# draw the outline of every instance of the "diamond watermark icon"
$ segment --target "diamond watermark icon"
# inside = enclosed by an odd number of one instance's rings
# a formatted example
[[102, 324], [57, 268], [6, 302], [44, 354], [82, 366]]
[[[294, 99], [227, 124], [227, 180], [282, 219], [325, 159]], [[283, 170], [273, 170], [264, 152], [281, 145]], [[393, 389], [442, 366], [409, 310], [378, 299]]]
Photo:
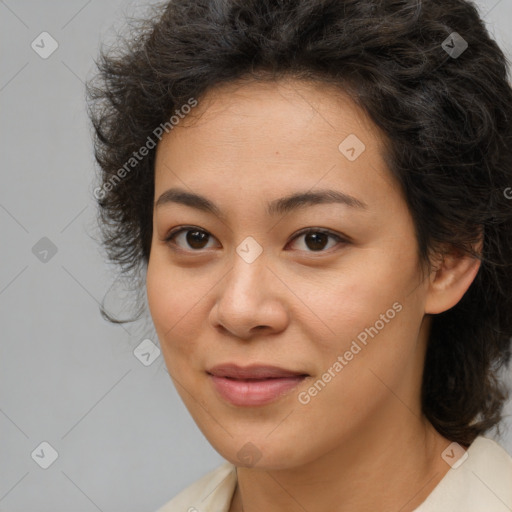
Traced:
[[144, 339], [133, 351], [135, 357], [145, 366], [149, 366], [159, 357], [161, 352], [159, 348], [149, 339]]
[[456, 32], [452, 32], [442, 43], [442, 47], [451, 58], [456, 59], [468, 48], [468, 44], [465, 39]]
[[259, 243], [252, 237], [248, 236], [237, 246], [236, 251], [243, 260], [247, 263], [251, 263], [255, 261], [263, 251], [263, 249]]
[[57, 247], [50, 239], [46, 237], [42, 237], [32, 248], [32, 252], [42, 263], [46, 263], [51, 260], [57, 252]]
[[255, 465], [260, 459], [262, 455], [259, 449], [251, 442], [248, 442], [238, 451], [237, 456], [238, 460], [247, 467], [251, 467]]
[[455, 442], [453, 442], [443, 451], [441, 456], [446, 463], [451, 466], [452, 469], [456, 469], [463, 464], [463, 463], [468, 457], [467, 453], [462, 446]]
[[364, 152], [366, 148], [363, 142], [354, 134], [350, 134], [339, 144], [338, 148], [341, 153], [350, 161], [354, 161]]
[[46, 59], [50, 57], [57, 49], [59, 44], [48, 32], [44, 31], [36, 37], [31, 43], [31, 47], [42, 59]]
[[32, 459], [43, 469], [47, 469], [58, 459], [58, 453], [48, 442], [44, 441], [35, 448], [31, 454]]

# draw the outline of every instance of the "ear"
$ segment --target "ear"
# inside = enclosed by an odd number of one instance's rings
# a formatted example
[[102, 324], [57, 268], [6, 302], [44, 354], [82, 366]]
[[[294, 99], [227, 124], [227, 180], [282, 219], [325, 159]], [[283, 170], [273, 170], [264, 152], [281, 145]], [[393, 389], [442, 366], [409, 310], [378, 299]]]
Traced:
[[[480, 260], [468, 254], [453, 248], [452, 249], [437, 256], [438, 266], [430, 273], [428, 288], [425, 301], [425, 313], [430, 314], [437, 314], [448, 310], [457, 304], [469, 288], [476, 276], [480, 267]], [[475, 248], [477, 253], [481, 255], [483, 243], [482, 244], [482, 236]]]

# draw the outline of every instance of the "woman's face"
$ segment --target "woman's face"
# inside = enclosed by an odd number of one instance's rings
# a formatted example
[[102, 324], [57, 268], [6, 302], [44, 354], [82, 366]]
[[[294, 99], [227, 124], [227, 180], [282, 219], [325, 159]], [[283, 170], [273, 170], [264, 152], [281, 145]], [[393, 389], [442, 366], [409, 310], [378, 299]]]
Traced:
[[424, 320], [427, 286], [421, 277], [413, 223], [400, 189], [381, 158], [382, 140], [376, 128], [349, 99], [324, 86], [289, 80], [276, 83], [249, 83], [236, 88], [230, 85], [211, 90], [192, 112], [160, 141], [156, 156], [154, 226], [147, 276], [148, 302], [168, 370], [183, 400], [200, 429], [221, 455], [235, 464], [268, 468], [297, 467], [334, 451], [357, 447], [357, 439], [375, 439], [399, 424], [403, 429], [420, 415], [420, 390], [427, 326]]

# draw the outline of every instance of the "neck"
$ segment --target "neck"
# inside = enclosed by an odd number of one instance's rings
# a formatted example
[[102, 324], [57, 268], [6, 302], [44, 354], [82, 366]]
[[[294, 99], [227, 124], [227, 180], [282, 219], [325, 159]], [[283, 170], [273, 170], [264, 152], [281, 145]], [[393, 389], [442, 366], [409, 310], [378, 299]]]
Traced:
[[[361, 428], [342, 446], [330, 451], [322, 456], [299, 467], [276, 470], [265, 470], [254, 468], [237, 468], [238, 484], [229, 512], [255, 512], [263, 510], [267, 512], [290, 511], [326, 512], [334, 510], [346, 512], [358, 512], [362, 510], [378, 510], [382, 512], [412, 511], [422, 503], [448, 471], [449, 467], [441, 458], [441, 454], [450, 442], [439, 434], [425, 418], [418, 415], [411, 422], [411, 416], [416, 414], [396, 400], [396, 410], [386, 411], [388, 417]], [[397, 410], [406, 417], [397, 422]], [[397, 429], [396, 425], [407, 425], [407, 428]]]

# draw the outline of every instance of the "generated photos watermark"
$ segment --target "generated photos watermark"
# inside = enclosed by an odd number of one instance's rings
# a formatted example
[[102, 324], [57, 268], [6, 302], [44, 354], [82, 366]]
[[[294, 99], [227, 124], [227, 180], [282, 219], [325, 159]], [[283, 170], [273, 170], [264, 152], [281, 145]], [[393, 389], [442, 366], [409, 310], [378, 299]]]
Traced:
[[99, 200], [103, 199], [107, 193], [114, 189], [117, 184], [130, 173], [132, 169], [136, 167], [141, 160], [149, 154], [150, 150], [154, 149], [165, 133], [169, 133], [198, 103], [197, 99], [189, 98], [189, 100], [178, 109], [175, 110], [175, 114], [170, 117], [168, 121], [162, 123], [153, 130], [152, 134], [147, 137], [146, 141], [138, 150], [133, 152], [132, 155], [122, 167], [101, 186], [96, 187], [93, 192], [95, 198]]
[[303, 405], [310, 403], [311, 399], [324, 389], [328, 383], [332, 381], [354, 357], [362, 351], [369, 341], [368, 337], [374, 338], [403, 308], [402, 303], [396, 302], [385, 313], [381, 314], [379, 319], [371, 326], [366, 328], [357, 335], [357, 340], [352, 340], [351, 347], [342, 354], [344, 355], [339, 355], [333, 363], [321, 376], [315, 383], [306, 390], [299, 393], [297, 397], [299, 402]]

